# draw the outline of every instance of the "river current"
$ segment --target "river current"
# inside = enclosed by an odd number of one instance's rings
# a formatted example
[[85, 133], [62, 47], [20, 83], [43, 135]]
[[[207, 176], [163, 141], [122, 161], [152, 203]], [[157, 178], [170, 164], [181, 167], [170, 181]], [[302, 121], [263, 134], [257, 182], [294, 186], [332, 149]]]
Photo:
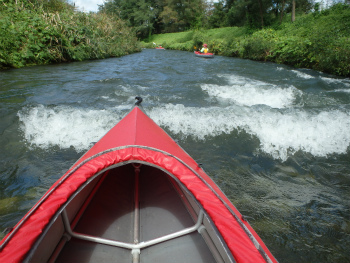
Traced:
[[139, 53], [118, 58], [44, 66], [39, 66], [0, 72], [0, 231], [13, 226], [39, 199], [56, 180], [94, 143], [119, 121], [131, 108], [137, 95], [144, 97], [143, 107], [150, 117], [173, 137], [199, 163], [221, 188], [232, 202], [248, 220], [279, 262], [349, 262], [350, 234], [350, 79], [336, 77], [311, 70], [297, 69], [282, 65], [218, 56], [212, 59], [197, 58], [190, 52], [146, 49]]

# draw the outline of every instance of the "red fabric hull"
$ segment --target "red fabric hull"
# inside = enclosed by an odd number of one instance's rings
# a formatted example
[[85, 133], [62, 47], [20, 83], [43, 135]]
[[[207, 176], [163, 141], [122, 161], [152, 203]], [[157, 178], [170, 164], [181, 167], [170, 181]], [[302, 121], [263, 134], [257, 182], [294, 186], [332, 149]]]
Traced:
[[256, 233], [242, 217], [238, 211], [226, 197], [219, 188], [188, 154], [140, 109], [136, 107], [113, 128], [80, 159], [61, 179], [57, 181], [39, 201], [25, 216], [17, 225], [12, 232], [4, 238], [0, 244], [4, 247], [0, 252], [0, 262], [21, 262], [57, 211], [61, 208], [75, 191], [90, 178], [100, 171], [112, 165], [133, 160], [146, 162], [166, 170], [180, 180], [198, 200], [206, 212], [212, 219], [223, 237], [237, 262], [266, 262], [243, 227], [247, 228], [272, 261], [277, 262]]

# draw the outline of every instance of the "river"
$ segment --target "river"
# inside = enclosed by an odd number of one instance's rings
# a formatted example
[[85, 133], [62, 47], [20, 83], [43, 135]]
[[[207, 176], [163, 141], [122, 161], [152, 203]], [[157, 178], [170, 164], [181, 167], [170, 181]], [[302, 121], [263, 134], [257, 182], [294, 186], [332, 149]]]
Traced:
[[143, 96], [143, 107], [150, 117], [170, 134], [196, 160], [217, 183], [234, 204], [247, 219], [275, 256], [281, 262], [349, 262], [350, 234], [350, 79], [336, 77], [311, 70], [297, 69], [282, 65], [217, 56], [213, 59], [198, 58], [189, 52], [146, 49], [139, 53], [117, 58], [0, 71], [0, 231], [12, 226], [31, 208], [53, 183], [95, 142], [120, 120], [130, 110], [136, 95]]

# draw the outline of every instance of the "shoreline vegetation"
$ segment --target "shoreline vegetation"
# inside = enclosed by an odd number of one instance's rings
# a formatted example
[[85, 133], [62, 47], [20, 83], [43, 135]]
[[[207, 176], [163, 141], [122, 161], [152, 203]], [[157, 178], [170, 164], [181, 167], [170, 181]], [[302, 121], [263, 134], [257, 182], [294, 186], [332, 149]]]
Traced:
[[292, 13], [285, 14], [282, 21], [260, 29], [243, 26], [222, 27], [209, 29], [198, 27], [192, 30], [174, 33], [150, 34], [142, 40], [137, 39], [138, 29], [134, 27], [126, 20], [102, 9], [111, 1], [107, 1], [98, 13], [87, 13], [76, 11], [74, 5], [68, 3], [64, 0], [0, 0], [0, 69], [19, 68], [27, 66], [117, 57], [141, 51], [141, 48], [153, 48], [160, 45], [167, 49], [182, 50], [191, 52], [201, 47], [203, 43], [207, 43], [211, 52], [220, 55], [260, 61], [266, 61], [284, 64], [299, 68], [306, 68], [344, 77], [350, 77], [350, 5], [345, 3], [336, 4], [327, 9], [298, 15], [292, 24], [291, 19]]
[[111, 57], [117, 57], [140, 51], [140, 46], [132, 29], [127, 26], [125, 22], [118, 18], [101, 13], [90, 13], [76, 12], [73, 5], [60, 1], [0, 0], [0, 69], [19, 68], [27, 66], [86, 60], [91, 59], [101, 59]]
[[306, 14], [297, 17], [294, 23], [289, 22], [290, 18], [276, 28], [271, 27], [253, 31], [247, 27], [229, 27], [204, 30], [192, 30], [184, 32], [153, 35], [149, 38], [141, 42], [143, 48], [155, 48], [154, 43], [168, 49], [189, 51], [193, 51], [201, 47], [203, 43], [207, 43], [210, 51], [218, 55], [228, 56], [259, 61], [265, 61], [289, 65], [298, 68], [308, 68], [326, 73], [344, 77], [350, 77], [350, 6], [346, 4], [337, 4], [328, 9], [315, 13]]

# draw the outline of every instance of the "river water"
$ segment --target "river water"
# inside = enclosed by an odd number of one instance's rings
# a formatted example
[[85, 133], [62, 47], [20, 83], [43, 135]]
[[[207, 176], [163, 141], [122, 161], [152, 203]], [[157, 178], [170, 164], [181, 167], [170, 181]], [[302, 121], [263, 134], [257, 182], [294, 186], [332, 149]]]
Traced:
[[339, 78], [310, 70], [291, 68], [287, 66], [218, 56], [213, 59], [199, 58], [188, 52], [161, 50], [143, 50], [142, 52], [119, 58], [0, 71], [0, 230], [13, 226], [62, 174], [96, 141], [120, 120], [130, 110], [136, 95], [142, 95], [144, 108], [151, 118], [169, 133], [198, 162], [217, 183], [258, 233], [279, 262], [349, 262], [350, 234], [350, 79]]

